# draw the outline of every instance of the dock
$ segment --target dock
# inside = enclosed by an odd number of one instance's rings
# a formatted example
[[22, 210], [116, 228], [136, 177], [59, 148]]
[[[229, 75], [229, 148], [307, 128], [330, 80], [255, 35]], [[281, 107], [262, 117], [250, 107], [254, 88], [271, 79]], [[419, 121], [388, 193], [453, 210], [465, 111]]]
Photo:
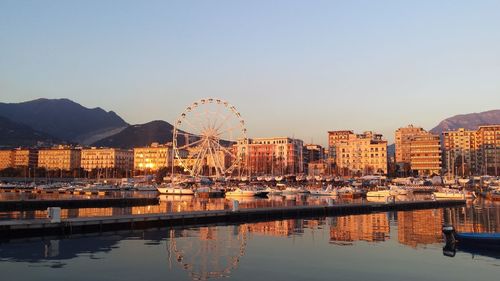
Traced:
[[13, 239], [23, 237], [53, 235], [59, 235], [63, 236], [80, 233], [103, 232], [108, 231], [142, 229], [156, 227], [183, 226], [192, 226], [219, 223], [233, 224], [288, 219], [314, 218], [376, 213], [392, 211], [408, 211], [420, 209], [432, 209], [450, 207], [459, 207], [465, 205], [465, 200], [442, 200], [438, 201], [421, 201], [386, 203], [338, 204], [326, 206], [302, 206], [231, 210], [219, 210], [137, 215], [127, 215], [103, 217], [69, 218], [53, 224], [47, 219], [0, 221], [0, 239]]
[[10, 200], [0, 201], [0, 211], [18, 211], [39, 210], [43, 210], [49, 207], [59, 207], [67, 209], [70, 208], [87, 208], [110, 207], [121, 207], [138, 206], [155, 205], [159, 204], [159, 199], [155, 197], [151, 198], [144, 197], [144, 198], [125, 197], [123, 198], [94, 198], [88, 199], [84, 198], [66, 199], [55, 199], [57, 200], [49, 199], [37, 199], [15, 200]]

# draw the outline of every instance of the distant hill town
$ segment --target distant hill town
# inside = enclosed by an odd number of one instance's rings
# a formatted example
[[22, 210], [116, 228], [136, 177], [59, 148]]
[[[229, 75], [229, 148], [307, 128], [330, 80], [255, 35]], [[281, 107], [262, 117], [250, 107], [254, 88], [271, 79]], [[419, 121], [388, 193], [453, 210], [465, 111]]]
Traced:
[[[172, 141], [172, 134], [173, 126], [169, 122], [158, 120], [149, 122], [144, 124], [130, 125], [113, 111], [106, 111], [99, 107], [90, 109], [68, 99], [42, 99], [18, 103], [0, 103], [0, 147], [33, 146], [41, 143], [48, 145], [55, 143], [62, 143], [79, 144], [87, 146], [100, 146], [122, 148], [128, 148], [144, 146], [154, 142], [164, 143]], [[443, 131], [461, 128], [476, 129], [481, 125], [500, 124], [500, 110], [492, 110], [484, 112], [459, 115], [448, 118], [440, 122], [431, 132], [438, 135]], [[180, 136], [179, 143], [184, 143], [184, 137]], [[394, 149], [389, 147], [390, 152]]]

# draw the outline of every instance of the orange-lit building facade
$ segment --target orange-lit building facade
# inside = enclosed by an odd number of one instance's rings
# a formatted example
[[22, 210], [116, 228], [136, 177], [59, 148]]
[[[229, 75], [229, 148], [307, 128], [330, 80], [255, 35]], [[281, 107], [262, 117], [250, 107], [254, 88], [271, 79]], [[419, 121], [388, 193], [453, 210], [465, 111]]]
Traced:
[[500, 125], [489, 125], [487, 126], [481, 126], [476, 130], [468, 130], [461, 128], [457, 130], [443, 132], [443, 161], [448, 175], [453, 176], [485, 175], [500, 175]]
[[270, 175], [272, 174], [279, 175], [303, 173], [304, 169], [303, 144], [302, 140], [285, 137], [277, 137], [273, 138], [260, 138], [239, 140], [236, 146], [236, 152], [241, 161], [243, 170], [253, 175]]
[[332, 164], [336, 163], [337, 152], [336, 147], [340, 142], [344, 142], [347, 141], [350, 135], [354, 134], [354, 132], [350, 130], [338, 130], [336, 131], [329, 131], [328, 134], [328, 162]]
[[441, 161], [441, 144], [440, 137], [436, 135], [428, 134], [421, 134], [413, 137], [410, 142], [410, 167], [413, 172], [421, 176], [440, 175], [441, 173], [442, 162]]
[[130, 171], [133, 169], [134, 157], [133, 151], [129, 150], [120, 149], [112, 148], [97, 148], [93, 147], [88, 149], [82, 149], [81, 156], [81, 167], [86, 170], [89, 171], [97, 169], [115, 169], [125, 171]]
[[14, 150], [14, 167], [37, 167], [38, 163], [38, 150], [34, 149], [24, 148], [19, 148]]
[[71, 170], [80, 168], [81, 162], [81, 150], [66, 146], [59, 146], [48, 149], [43, 149], [39, 150], [38, 159], [38, 167], [47, 169], [48, 170]]
[[163, 168], [171, 167], [172, 161], [172, 144], [165, 144], [153, 143], [149, 146], [145, 147], [133, 148], [134, 168], [135, 171], [149, 171], [153, 172]]
[[411, 152], [410, 150], [411, 146], [411, 142], [415, 136], [425, 135], [429, 134], [421, 127], [416, 127], [412, 125], [408, 125], [407, 127], [400, 128], [396, 130], [395, 135], [395, 157], [396, 163], [403, 163], [410, 164], [411, 158]]
[[8, 168], [13, 167], [14, 157], [14, 151], [12, 150], [0, 150], [0, 169], [4, 169]]
[[366, 132], [362, 134], [349, 134], [347, 138], [339, 141], [335, 144], [336, 153], [335, 162], [340, 174], [346, 176], [357, 175], [380, 174], [387, 174], [387, 141], [382, 139], [382, 135], [370, 132]]

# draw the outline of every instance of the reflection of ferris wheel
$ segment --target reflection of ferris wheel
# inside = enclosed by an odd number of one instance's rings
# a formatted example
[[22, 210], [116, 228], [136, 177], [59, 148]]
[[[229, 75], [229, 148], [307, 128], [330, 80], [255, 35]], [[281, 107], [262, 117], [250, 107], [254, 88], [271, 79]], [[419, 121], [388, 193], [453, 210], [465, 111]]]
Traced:
[[173, 133], [173, 143], [174, 155], [181, 167], [192, 176], [205, 175], [208, 166], [208, 175], [219, 177], [229, 174], [240, 164], [241, 159], [236, 157], [236, 153], [232, 151], [231, 145], [239, 139], [246, 139], [246, 132], [245, 123], [240, 114], [234, 106], [223, 100], [211, 98], [206, 98], [195, 102], [188, 106], [175, 122]]
[[199, 231], [188, 230], [184, 230], [180, 237], [176, 238], [174, 230], [171, 230], [167, 250], [169, 266], [171, 269], [174, 260], [180, 265], [183, 270], [187, 271], [193, 280], [206, 280], [214, 278], [217, 279], [230, 276], [231, 272], [237, 268], [241, 258], [245, 253], [247, 242], [247, 229], [235, 225], [233, 231], [225, 230], [221, 230], [216, 227], [204, 227], [199, 229]]

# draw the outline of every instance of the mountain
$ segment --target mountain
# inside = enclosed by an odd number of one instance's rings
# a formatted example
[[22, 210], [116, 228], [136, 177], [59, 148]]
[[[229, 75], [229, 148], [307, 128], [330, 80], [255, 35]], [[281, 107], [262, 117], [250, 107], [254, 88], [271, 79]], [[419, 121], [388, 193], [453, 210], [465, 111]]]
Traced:
[[40, 99], [18, 103], [0, 103], [0, 115], [13, 121], [30, 127], [34, 130], [53, 136], [59, 139], [85, 144], [89, 142], [95, 142], [99, 137], [102, 138], [112, 135], [128, 126], [124, 120], [112, 111], [107, 112], [99, 107], [90, 109], [68, 99], [44, 99]]
[[51, 144], [60, 141], [53, 137], [41, 132], [34, 130], [30, 127], [25, 125], [16, 123], [12, 121], [7, 118], [0, 116], [0, 147], [10, 147], [8, 148], [23, 146], [34, 146], [40, 143]]
[[149, 145], [154, 142], [163, 143], [172, 142], [172, 137], [173, 125], [167, 122], [158, 120], [143, 124], [131, 125], [118, 133], [98, 141], [92, 144], [93, 146], [104, 147], [131, 148], [145, 146]]
[[479, 113], [474, 113], [458, 115], [448, 118], [442, 121], [434, 128], [430, 132], [435, 134], [439, 134], [444, 131], [449, 130], [455, 130], [460, 128], [464, 128], [469, 130], [473, 130], [477, 129], [481, 125], [487, 125], [500, 124], [500, 110], [492, 110]]

